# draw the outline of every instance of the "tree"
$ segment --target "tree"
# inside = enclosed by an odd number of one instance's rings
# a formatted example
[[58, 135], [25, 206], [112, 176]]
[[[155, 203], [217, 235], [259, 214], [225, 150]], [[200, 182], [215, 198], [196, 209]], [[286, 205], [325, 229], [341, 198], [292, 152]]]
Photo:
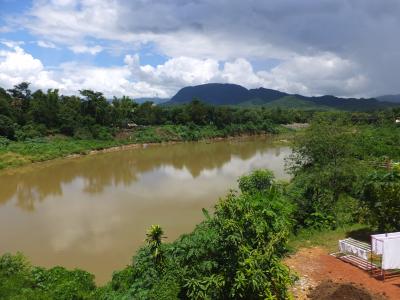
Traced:
[[0, 88], [0, 115], [4, 115], [10, 117], [10, 119], [13, 115], [12, 109], [10, 105], [10, 100], [8, 96], [3, 89]]
[[164, 232], [160, 225], [152, 225], [148, 231], [146, 235], [146, 241], [148, 245], [149, 246], [153, 257], [156, 264], [159, 265], [162, 263], [163, 259], [163, 254], [161, 248], [162, 240], [164, 237]]
[[14, 137], [14, 125], [11, 119], [8, 117], [4, 115], [0, 115], [0, 136], [4, 136], [10, 139], [13, 139]]
[[25, 124], [27, 120], [27, 113], [30, 107], [31, 94], [31, 90], [29, 88], [30, 83], [26, 82], [22, 82], [21, 84], [15, 85], [13, 89], [9, 89], [8, 91], [10, 94], [12, 98], [11, 105], [13, 108], [15, 112], [16, 117], [19, 124]]
[[173, 107], [170, 112], [172, 124], [188, 124], [190, 121], [190, 117], [187, 111], [184, 107], [180, 106], [175, 106], [177, 107]]
[[60, 102], [59, 115], [58, 115], [60, 127], [59, 128], [60, 132], [67, 135], [74, 135], [77, 128], [83, 124], [82, 120], [83, 118], [81, 114], [81, 98], [74, 96], [61, 96]]
[[134, 113], [137, 108], [138, 104], [131, 99], [131, 98], [124, 96], [121, 98], [116, 98], [115, 96], [112, 102], [112, 114], [113, 124], [119, 127], [126, 127], [129, 122], [134, 122]]
[[219, 128], [224, 128], [224, 127], [233, 123], [233, 116], [232, 109], [227, 107], [216, 107], [212, 109], [213, 116], [212, 119], [213, 119], [213, 123]]
[[365, 174], [364, 166], [361, 162], [355, 148], [354, 135], [357, 129], [351, 126], [345, 114], [336, 113], [324, 113], [316, 116], [307, 130], [296, 138], [293, 147], [293, 153], [288, 161], [288, 166], [294, 177], [291, 186], [297, 191], [293, 194], [294, 200], [297, 204], [299, 213], [297, 217], [300, 225], [319, 226], [319, 222], [325, 226], [331, 221], [330, 227], [336, 227], [335, 209], [341, 194], [346, 193], [355, 196], [360, 180]]
[[30, 109], [32, 116], [33, 120], [37, 123], [44, 124], [48, 128], [53, 128], [58, 126], [59, 118], [59, 113], [60, 99], [57, 88], [56, 90], [49, 89], [46, 94], [39, 90], [32, 94], [31, 108]]
[[195, 99], [188, 104], [187, 103], [186, 109], [190, 118], [190, 121], [198, 125], [206, 125], [207, 123], [209, 111], [208, 106], [204, 103], [197, 99]]
[[83, 113], [88, 115], [92, 117], [95, 121], [97, 123], [101, 125], [108, 125], [111, 119], [110, 109], [110, 105], [105, 98], [101, 92], [95, 92], [91, 90], [80, 90], [80, 95], [84, 96], [84, 100], [82, 104]]
[[31, 96], [31, 91], [29, 88], [30, 83], [28, 82], [22, 82], [22, 83], [15, 85], [13, 89], [9, 89], [8, 91], [11, 95], [14, 98], [26, 100], [30, 100]]
[[367, 221], [380, 231], [387, 232], [396, 231], [400, 230], [400, 172], [396, 170], [388, 172], [374, 172], [369, 176], [364, 185], [362, 193], [362, 199], [369, 209], [369, 216]]
[[[241, 194], [230, 193], [218, 202], [213, 217], [209, 217], [208, 229], [209, 233], [203, 232], [207, 228], [201, 228], [192, 235], [192, 249], [181, 249], [189, 254], [184, 259], [186, 265], [190, 266], [189, 273], [185, 276], [186, 283], [185, 287], [187, 298], [205, 299], [288, 299], [287, 287], [291, 284], [289, 269], [279, 260], [287, 250], [286, 245], [292, 224], [290, 218], [292, 211], [292, 206], [283, 196], [280, 189], [272, 183], [273, 179], [271, 172], [264, 170], [259, 170], [238, 179], [243, 189]], [[180, 242], [184, 245], [188, 243], [188, 236]], [[207, 243], [205, 238], [210, 239]]]
[[274, 180], [274, 176], [272, 172], [268, 170], [264, 170], [260, 169], [262, 170], [256, 170], [252, 172], [251, 176], [241, 176], [238, 181], [238, 183], [240, 190], [244, 193], [265, 192], [269, 191], [268, 190], [272, 185]]

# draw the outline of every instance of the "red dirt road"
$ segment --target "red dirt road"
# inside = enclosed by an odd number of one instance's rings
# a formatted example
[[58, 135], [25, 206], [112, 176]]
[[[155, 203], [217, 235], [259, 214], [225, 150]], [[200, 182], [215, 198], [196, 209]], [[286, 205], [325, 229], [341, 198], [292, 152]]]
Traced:
[[321, 281], [329, 280], [340, 283], [352, 283], [356, 285], [361, 286], [367, 290], [372, 294], [378, 294], [386, 296], [389, 299], [400, 300], [400, 277], [389, 279], [383, 282], [374, 278], [370, 277], [368, 273], [356, 267], [327, 254], [327, 251], [321, 248], [316, 247], [314, 248], [302, 248], [296, 253], [285, 260], [286, 265], [288, 266], [300, 276], [300, 278], [293, 290], [296, 299], [306, 299], [310, 289], [318, 285]]

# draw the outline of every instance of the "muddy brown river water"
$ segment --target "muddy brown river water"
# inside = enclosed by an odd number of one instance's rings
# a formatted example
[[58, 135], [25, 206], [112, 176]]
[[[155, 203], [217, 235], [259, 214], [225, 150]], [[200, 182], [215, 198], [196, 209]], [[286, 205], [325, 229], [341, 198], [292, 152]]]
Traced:
[[81, 268], [95, 274], [97, 283], [102, 284], [111, 278], [112, 271], [122, 268], [131, 262], [132, 255], [144, 242], [146, 229], [152, 224], [161, 224], [169, 241], [175, 239], [180, 235], [191, 231], [203, 217], [201, 208], [211, 209], [220, 196], [224, 196], [230, 188], [236, 188], [236, 177], [257, 168], [270, 168], [279, 179], [289, 179], [284, 170], [284, 158], [290, 154], [290, 147], [273, 145], [271, 137], [252, 137], [208, 143], [204, 142], [150, 146], [71, 159], [58, 160], [34, 165], [14, 170], [0, 172], [0, 253], [22, 251], [33, 264], [48, 267], [60, 265], [70, 268]]

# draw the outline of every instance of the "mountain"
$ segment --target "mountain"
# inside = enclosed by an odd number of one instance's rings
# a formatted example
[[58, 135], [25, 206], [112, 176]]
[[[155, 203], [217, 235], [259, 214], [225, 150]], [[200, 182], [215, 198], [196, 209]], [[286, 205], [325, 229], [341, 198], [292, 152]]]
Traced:
[[149, 97], [144, 97], [140, 98], [136, 98], [133, 100], [136, 100], [134, 101], [140, 104], [146, 102], [153, 102], [155, 104], [162, 104], [169, 101], [171, 99], [167, 98]]
[[249, 91], [245, 88], [239, 85], [233, 84], [229, 84], [211, 83], [195, 86], [191, 86], [182, 88], [175, 96], [173, 96], [169, 102], [169, 104], [180, 104], [190, 102], [193, 98], [197, 98], [207, 103], [217, 105], [236, 105], [247, 100], [249, 96]]
[[187, 103], [195, 98], [207, 103], [215, 105], [229, 105], [252, 106], [258, 106], [305, 109], [313, 109], [326, 110], [330, 109], [351, 110], [370, 110], [387, 107], [396, 106], [388, 101], [379, 101], [374, 98], [342, 98], [329, 95], [312, 97], [295, 94], [290, 94], [275, 90], [263, 88], [251, 89], [247, 89], [239, 85], [233, 84], [211, 83], [201, 85], [185, 87], [180, 90], [165, 104], [170, 105]]
[[385, 95], [376, 97], [376, 99], [380, 101], [396, 103], [400, 103], [400, 94], [397, 94], [393, 95]]

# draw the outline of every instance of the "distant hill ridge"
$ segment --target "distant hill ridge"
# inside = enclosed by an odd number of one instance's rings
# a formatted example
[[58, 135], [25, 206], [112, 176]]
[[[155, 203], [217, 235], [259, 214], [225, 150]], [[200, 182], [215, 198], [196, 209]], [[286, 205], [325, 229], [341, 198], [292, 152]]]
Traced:
[[184, 87], [165, 104], [182, 104], [190, 102], [195, 98], [199, 99], [204, 102], [215, 105], [230, 105], [253, 106], [281, 107], [286, 108], [315, 109], [330, 109], [353, 110], [368, 110], [396, 106], [396, 104], [384, 101], [379, 101], [374, 98], [342, 98], [329, 95], [323, 96], [315, 96], [311, 97], [295, 94], [290, 94], [275, 90], [266, 88], [248, 89], [242, 86], [236, 84], [216, 83], [210, 83], [201, 85]]
[[396, 103], [399, 103], [400, 105], [400, 94], [397, 94], [393, 95], [385, 95], [377, 97], [375, 98], [381, 101]]
[[146, 102], [152, 102], [156, 104], [161, 104], [166, 102], [170, 100], [169, 98], [150, 97], [142, 97], [140, 98], [134, 98], [135, 102], [140, 103], [140, 104]]

